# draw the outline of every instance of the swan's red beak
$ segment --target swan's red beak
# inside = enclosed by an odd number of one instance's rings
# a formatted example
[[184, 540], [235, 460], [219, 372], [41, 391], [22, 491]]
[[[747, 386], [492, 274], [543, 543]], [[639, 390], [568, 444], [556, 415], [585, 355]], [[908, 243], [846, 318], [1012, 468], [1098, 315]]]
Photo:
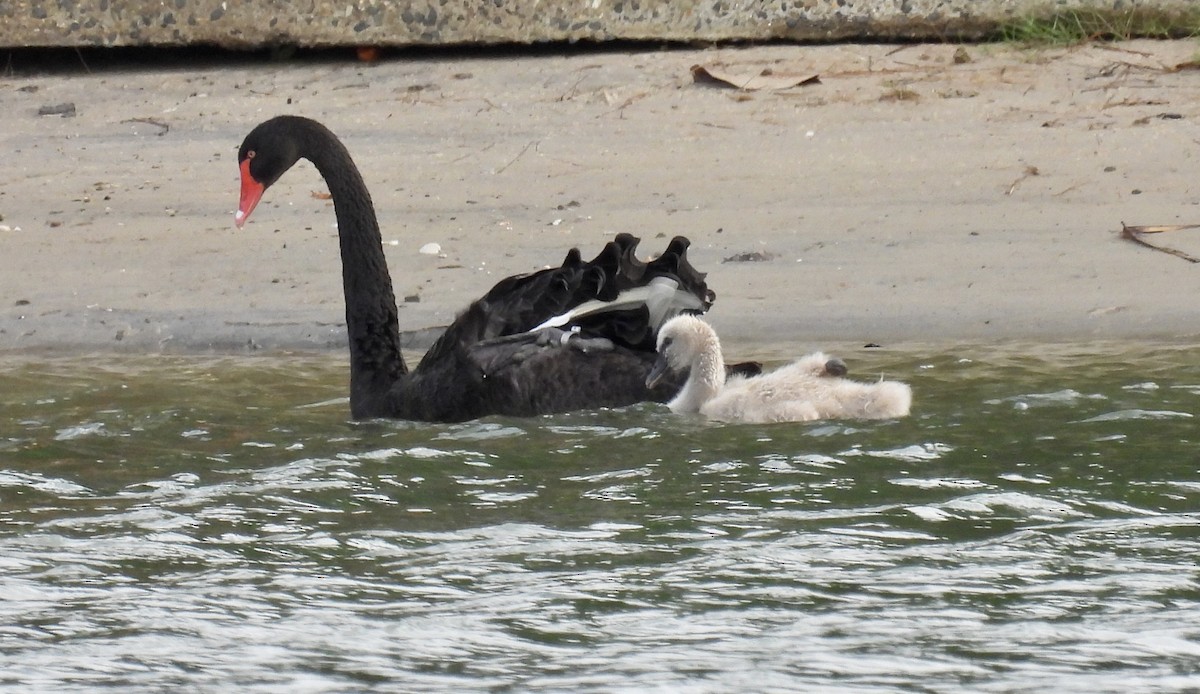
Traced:
[[235, 223], [238, 228], [242, 227], [260, 200], [265, 191], [265, 186], [254, 178], [249, 169], [251, 159], [247, 158], [240, 163], [241, 180], [240, 201], [238, 210], [235, 215]]

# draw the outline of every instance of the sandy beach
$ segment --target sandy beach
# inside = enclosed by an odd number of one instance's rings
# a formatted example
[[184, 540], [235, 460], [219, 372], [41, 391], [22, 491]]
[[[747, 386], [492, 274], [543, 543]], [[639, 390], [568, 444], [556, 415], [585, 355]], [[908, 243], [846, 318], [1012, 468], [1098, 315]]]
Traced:
[[[729, 343], [818, 346], [989, 343], [1000, 341], [1191, 340], [1200, 332], [1200, 265], [1121, 239], [1121, 224], [1200, 224], [1200, 74], [1197, 41], [1140, 42], [1039, 50], [996, 45], [836, 45], [512, 54], [412, 53], [369, 64], [325, 57], [287, 62], [214, 62], [198, 67], [125, 66], [15, 74], [0, 82], [4, 165], [0, 169], [0, 352], [241, 352], [247, 350], [344, 349], [341, 287], [333, 213], [316, 170], [304, 163], [273, 187], [243, 230], [232, 224], [238, 191], [236, 147], [255, 123], [282, 112], [313, 116], [338, 133], [356, 158], [376, 201], [405, 332], [439, 327], [503, 276], [555, 264], [575, 245], [589, 256], [617, 231], [634, 232], [648, 256], [678, 233], [693, 239], [691, 258], [719, 296], [709, 318]], [[694, 64], [745, 79], [768, 72], [769, 88], [750, 90], [694, 81]], [[1200, 228], [1156, 235], [1148, 240], [1200, 256]], [[38, 115], [70, 103], [74, 116]], [[787, 86], [815, 74], [820, 83]]]

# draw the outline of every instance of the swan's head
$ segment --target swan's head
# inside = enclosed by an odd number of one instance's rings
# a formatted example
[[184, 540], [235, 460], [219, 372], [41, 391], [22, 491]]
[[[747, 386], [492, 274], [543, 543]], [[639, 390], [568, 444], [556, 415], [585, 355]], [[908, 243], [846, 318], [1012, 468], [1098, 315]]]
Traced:
[[646, 380], [647, 387], [653, 388], [669, 373], [682, 373], [689, 370], [700, 355], [714, 349], [720, 354], [715, 331], [704, 321], [693, 315], [679, 315], [664, 323], [657, 336], [657, 345], [658, 357]]
[[248, 134], [239, 148], [238, 158], [241, 180], [240, 202], [235, 218], [236, 225], [241, 228], [268, 188], [300, 159], [301, 130], [306, 119], [288, 116], [280, 116], [261, 123]]

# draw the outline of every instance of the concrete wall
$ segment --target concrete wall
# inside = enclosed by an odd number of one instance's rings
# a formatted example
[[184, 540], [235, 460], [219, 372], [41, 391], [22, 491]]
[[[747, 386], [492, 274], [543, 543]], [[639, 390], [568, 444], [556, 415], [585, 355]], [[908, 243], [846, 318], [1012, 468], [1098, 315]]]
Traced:
[[226, 47], [365, 45], [394, 46], [626, 40], [702, 41], [783, 39], [790, 40], [977, 38], [1018, 17], [1068, 8], [1108, 10], [1134, 8], [1168, 15], [1195, 11], [1198, 0], [535, 0], [299, 0], [0, 0], [0, 47], [207, 45]]

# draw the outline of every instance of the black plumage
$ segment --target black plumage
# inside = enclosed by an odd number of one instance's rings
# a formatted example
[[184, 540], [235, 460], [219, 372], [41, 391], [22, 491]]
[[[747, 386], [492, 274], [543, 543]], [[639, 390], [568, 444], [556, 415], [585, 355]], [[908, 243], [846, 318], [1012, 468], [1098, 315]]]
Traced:
[[[678, 378], [648, 390], [644, 381], [654, 363], [656, 331], [664, 320], [681, 311], [704, 312], [715, 298], [686, 256], [689, 240], [676, 236], [661, 255], [647, 263], [636, 258], [637, 238], [619, 233], [592, 261], [584, 261], [578, 250], [570, 250], [561, 266], [503, 279], [484, 296], [466, 307], [410, 373], [401, 356], [397, 310], [374, 207], [364, 182], [344, 145], [322, 124], [304, 117], [280, 116], [261, 123], [246, 137], [239, 151], [243, 190], [237, 220], [240, 227], [268, 187], [302, 157], [312, 162], [328, 184], [338, 223], [351, 368], [350, 403], [354, 418], [385, 417], [429, 421], [462, 421], [492, 414], [523, 416], [671, 399], [681, 382]], [[554, 316], [592, 310], [540, 329]], [[628, 297], [656, 296], [646, 301], [629, 301]]]

